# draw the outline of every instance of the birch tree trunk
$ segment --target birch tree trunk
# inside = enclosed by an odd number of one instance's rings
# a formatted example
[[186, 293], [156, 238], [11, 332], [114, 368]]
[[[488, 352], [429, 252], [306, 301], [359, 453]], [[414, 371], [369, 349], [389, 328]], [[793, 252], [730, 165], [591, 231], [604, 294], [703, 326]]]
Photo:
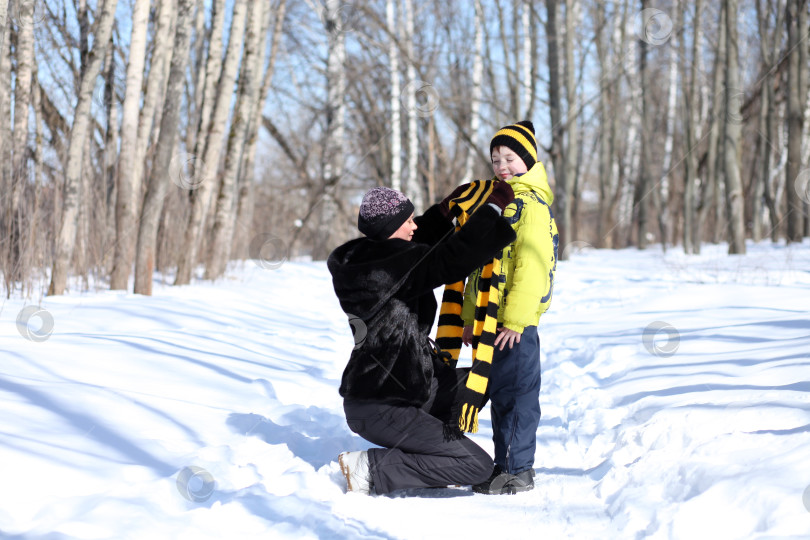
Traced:
[[436, 149], [436, 139], [435, 118], [431, 115], [428, 119], [428, 143], [427, 152], [428, 156], [427, 177], [427, 186], [428, 200], [432, 201], [436, 199]]
[[530, 110], [533, 97], [532, 87], [535, 83], [531, 77], [533, 58], [533, 45], [531, 27], [532, 23], [531, 18], [531, 0], [522, 0], [521, 5], [521, 28], [523, 33], [522, 38], [522, 59], [520, 67], [520, 101], [518, 117], [531, 119], [528, 115]]
[[31, 213], [27, 228], [28, 238], [27, 243], [29, 247], [27, 251], [31, 254], [32, 265], [36, 267], [42, 267], [43, 263], [41, 252], [44, 244], [44, 233], [49, 232], [49, 228], [45, 224], [45, 220], [40, 220], [39, 214], [41, 206], [43, 177], [42, 173], [43, 163], [43, 144], [45, 140], [43, 127], [44, 123], [41, 104], [41, 88], [38, 78], [38, 69], [35, 62], [32, 85], [32, 105], [36, 115], [34, 120], [35, 126], [34, 169], [33, 175], [34, 181], [34, 198], [31, 208]]
[[[771, 139], [776, 141], [775, 147], [779, 149], [781, 155], [778, 161], [772, 169], [770, 173], [769, 182], [772, 187], [774, 200], [779, 204], [784, 200], [784, 191], [787, 184], [784, 172], [787, 164], [788, 153], [780, 149], [786, 148], [786, 143], [788, 135], [785, 121], [778, 122], [775, 119], [774, 126], [775, 139]], [[786, 114], [787, 104], [783, 101], [777, 105], [776, 119], [786, 119]], [[784, 215], [781, 221], [786, 221]]]
[[[577, 184], [579, 151], [578, 101], [577, 95], [576, 68], [574, 56], [574, 44], [576, 13], [578, 6], [578, 0], [566, 0], [564, 49], [565, 55], [565, 77], [564, 90], [566, 94], [566, 111], [565, 130], [567, 134], [564, 153], [565, 181], [565, 204], [561, 209], [563, 228], [566, 232], [567, 242], [573, 240], [576, 227], [573, 214], [574, 204], [574, 189]], [[562, 243], [564, 238], [560, 237]]]
[[[475, 0], [475, 49], [473, 61], [470, 113], [470, 124], [469, 129], [470, 137], [474, 144], [478, 139], [477, 135], [480, 128], [480, 112], [483, 90], [482, 82], [483, 74], [483, 28], [485, 24], [484, 13], [484, 8], [481, 0]], [[478, 154], [475, 148], [469, 148], [466, 157], [463, 179], [461, 183], [467, 183], [473, 180], [475, 158]]]
[[[159, 138], [159, 127], [162, 108], [158, 108], [158, 104], [162, 104], [165, 96], [173, 50], [174, 30], [177, 14], [177, 0], [160, 0], [157, 4], [157, 14], [155, 24], [153, 50], [149, 64], [149, 69], [138, 122], [135, 154], [133, 158], [131, 171], [121, 170], [121, 174], [128, 176], [132, 185], [131, 190], [134, 201], [134, 210], [137, 220], [141, 216], [145, 186], [145, 177], [146, 163], [150, 160], [150, 140], [153, 148]], [[133, 221], [131, 236], [125, 240], [131, 243], [132, 253], [127, 273], [131, 272], [134, 260], [140, 224]]]
[[77, 103], [73, 117], [63, 191], [63, 206], [59, 229], [56, 240], [55, 253], [48, 295], [60, 295], [64, 293], [67, 283], [67, 275], [76, 240], [79, 212], [79, 188], [82, 176], [83, 151], [89, 132], [91, 118], [90, 113], [93, 90], [105, 56], [105, 50], [110, 41], [117, 0], [104, 0], [103, 6], [99, 9], [93, 48], [88, 53], [77, 95]]
[[771, 15], [767, 5], [763, 10], [762, 0], [757, 0], [754, 4], [756, 11], [759, 28], [760, 76], [760, 86], [759, 97], [760, 103], [757, 121], [756, 157], [751, 173], [751, 189], [753, 196], [749, 198], [751, 203], [751, 236], [754, 242], [761, 242], [764, 232], [764, 222], [766, 204], [764, 200], [770, 197], [766, 185], [771, 157], [771, 143], [767, 136], [768, 130], [768, 114], [770, 107], [770, 99], [768, 87], [772, 82], [771, 74], [773, 67], [770, 60], [771, 42], [768, 28]]
[[[798, 76], [800, 96], [805, 102], [808, 98], [808, 47], [807, 43], [808, 31], [808, 15], [807, 0], [798, 0], [799, 7], [798, 12], [798, 22], [799, 34], [798, 39], [800, 46], [798, 47], [799, 61], [799, 71]], [[802, 213], [799, 220], [800, 232], [803, 236], [810, 236], [810, 201], [806, 200], [808, 193], [807, 185], [805, 190], [801, 205], [802, 207]], [[805, 115], [808, 113], [806, 108], [802, 113], [802, 134], [804, 134], [803, 126], [804, 126]], [[800, 165], [800, 170], [804, 165], [804, 160]], [[797, 192], [795, 184], [792, 191]], [[804, 226], [801, 225], [803, 221]]]
[[206, 62], [204, 56], [206, 41], [210, 42], [211, 32], [205, 32], [206, 7], [204, 3], [197, 3], [194, 27], [194, 39], [190, 49], [193, 53], [193, 62], [190, 67], [194, 75], [193, 98], [189, 97], [189, 127], [186, 134], [185, 148], [190, 149], [195, 148], [198, 133], [198, 129], [206, 84]]
[[189, 53], [192, 13], [195, 0], [179, 0], [177, 14], [176, 27], [166, 95], [161, 118], [160, 132], [155, 159], [149, 175], [137, 240], [134, 293], [139, 294], [152, 295], [152, 278], [154, 269], [158, 226], [169, 182], [168, 174], [177, 141], [182, 98]]
[[338, 185], [344, 173], [345, 106], [346, 82], [345, 63], [346, 59], [345, 38], [340, 17], [340, 10], [342, 6], [342, 0], [325, 0], [324, 21], [328, 36], [328, 53], [326, 70], [327, 104], [324, 149], [322, 165], [322, 176], [320, 220], [317, 237], [313, 247], [312, 257], [317, 260], [325, 259], [337, 243], [335, 239], [338, 235], [337, 204], [336, 196]]
[[[193, 155], [202, 158], [205, 152], [205, 146], [207, 141], [211, 114], [216, 100], [217, 82], [222, 71], [222, 54], [224, 25], [226, 9], [225, 0], [214, 0], [212, 7], [212, 20], [208, 54], [206, 64], [198, 125], [193, 127], [196, 131]], [[192, 201], [196, 194], [192, 192]]]
[[527, 40], [530, 40], [529, 51], [529, 55], [530, 66], [529, 77], [530, 81], [528, 107], [525, 114], [525, 118], [529, 119], [534, 118], [534, 112], [537, 95], [537, 82], [539, 78], [538, 72], [539, 68], [539, 54], [536, 53], [538, 41], [538, 26], [535, 21], [538, 19], [535, 2], [527, 0], [526, 7], [528, 11], [529, 23]]
[[388, 49], [390, 85], [391, 129], [391, 159], [390, 180], [392, 189], [402, 191], [401, 178], [402, 171], [401, 158], [402, 151], [401, 136], [401, 88], [399, 68], [399, 52], [397, 40], [396, 0], [386, 0], [386, 21], [390, 34]]
[[726, 78], [725, 105], [726, 109], [724, 147], [725, 161], [725, 178], [729, 232], [729, 254], [745, 254], [744, 205], [739, 163], [740, 142], [742, 118], [740, 109], [742, 100], [739, 80], [737, 15], [738, 7], [738, 0], [725, 0], [727, 10], [726, 23]]
[[[763, 0], [758, 0], [755, 4], [759, 26], [759, 39], [763, 73], [760, 94], [761, 99], [759, 125], [759, 137], [761, 141], [757, 173], [757, 197], [761, 194], [764, 204], [768, 211], [770, 226], [769, 236], [775, 243], [778, 238], [778, 225], [781, 221], [775, 201], [771, 192], [772, 156], [772, 141], [776, 140], [776, 115], [775, 98], [773, 90], [775, 62], [779, 54], [780, 40], [783, 18], [785, 13], [784, 0], [778, 0], [776, 8], [776, 23], [773, 31], [768, 23], [771, 17], [770, 0], [763, 6]], [[753, 238], [757, 239], [756, 229]]]
[[9, 242], [10, 254], [7, 270], [10, 274], [10, 282], [19, 281], [22, 276], [22, 203], [23, 190], [28, 180], [28, 123], [31, 98], [32, 78], [34, 63], [34, 10], [35, 6], [34, 2], [23, 3], [17, 2], [16, 10], [18, 19], [16, 39], [16, 79], [14, 97], [14, 117], [12, 149], [13, 153], [11, 173], [11, 190], [6, 218], [9, 224]]
[[801, 146], [804, 118], [803, 102], [806, 95], [803, 72], [807, 68], [801, 64], [802, 56], [800, 49], [807, 46], [800, 37], [808, 30], [801, 25], [800, 12], [806, 9], [806, 0], [788, 0], [785, 21], [788, 34], [788, 44], [787, 115], [786, 120], [788, 136], [787, 147], [786, 185], [787, 213], [787, 242], [801, 242], [804, 234], [803, 219], [804, 209], [802, 200], [795, 186], [801, 170]]
[[201, 175], [198, 180], [198, 188], [192, 190], [192, 206], [184, 242], [186, 249], [180, 253], [175, 285], [182, 285], [190, 283], [193, 268], [196, 262], [212, 193], [217, 191], [217, 173], [224, 142], [224, 136], [234, 89], [234, 84], [245, 32], [247, 5], [247, 0], [235, 0], [227, 50], [221, 74], [218, 80], [216, 97], [207, 133], [201, 168]]
[[414, 14], [414, 0], [404, 0], [405, 8], [405, 17], [406, 47], [408, 58], [407, 75], [408, 83], [406, 100], [406, 107], [408, 124], [407, 167], [407, 176], [404, 187], [412, 202], [418, 214], [425, 210], [423, 186], [418, 182], [419, 143], [418, 132], [418, 116], [416, 94], [417, 87], [414, 83], [417, 79], [416, 62], [414, 46], [415, 31]]
[[711, 194], [711, 200], [707, 201], [713, 210], [714, 214], [714, 226], [712, 230], [712, 243], [718, 244], [729, 235], [723, 233], [728, 230], [728, 227], [725, 204], [727, 200], [725, 196], [726, 180], [725, 160], [726, 118], [729, 113], [726, 104], [726, 89], [728, 85], [726, 65], [728, 41], [727, 6], [722, 1], [721, 18], [723, 42], [718, 42], [718, 55], [722, 50], [722, 57], [719, 57], [718, 71], [715, 76], [719, 77], [719, 82], [716, 99], [719, 103], [717, 110], [717, 118], [719, 135], [716, 152], [715, 176]]
[[[607, 229], [607, 212], [609, 205], [608, 187], [611, 167], [611, 151], [612, 143], [610, 118], [617, 115], [610, 113], [611, 101], [613, 90], [612, 85], [604, 85], [598, 95], [599, 131], [598, 167], [599, 179], [599, 192], [597, 226], [597, 247], [604, 247], [605, 233]], [[597, 31], [595, 38], [597, 57], [600, 68], [600, 80], [604, 80], [607, 76], [610, 68], [608, 63], [609, 45], [609, 37], [606, 41], [605, 35], [609, 32], [606, 15], [605, 4], [598, 2], [593, 5], [593, 14]]]
[[80, 65], [84, 66], [88, 64], [89, 43], [90, 23], [88, 13], [87, 0], [78, 0], [76, 3], [77, 16], [79, 29], [79, 40], [78, 47], [79, 49]]
[[142, 205], [141, 200], [143, 188], [144, 165], [150, 138], [156, 142], [159, 136], [159, 128], [154, 129], [156, 117], [162, 109], [158, 111], [157, 106], [163, 98], [168, 80], [168, 74], [172, 58], [174, 29], [175, 21], [177, 14], [177, 0], [160, 0], [157, 25], [154, 38], [155, 43], [150, 65], [138, 128], [137, 145], [137, 153], [133, 163], [132, 181], [133, 185], [133, 192], [137, 198], [136, 207], [138, 213]]
[[267, 68], [264, 74], [259, 98], [252, 114], [247, 142], [239, 177], [239, 196], [237, 212], [237, 222], [233, 252], [241, 259], [248, 257], [247, 247], [252, 229], [252, 221], [255, 202], [254, 198], [255, 160], [259, 128], [261, 124], [262, 110], [267, 99], [275, 70], [275, 65], [281, 40], [286, 8], [286, 0], [281, 0], [273, 15], [270, 9], [267, 17], [274, 16], [274, 27], [271, 48]]
[[[103, 182], [100, 197], [104, 204], [102, 247], [102, 253], [112, 255], [109, 250], [114, 249], [115, 229], [115, 196], [117, 198], [116, 173], [119, 151], [118, 139], [120, 131], [119, 126], [119, 116], [116, 93], [115, 60], [116, 53], [114, 39], [111, 38], [106, 57], [106, 77], [104, 104], [107, 110], [107, 120], [105, 128], [105, 139], [102, 151], [103, 157]], [[106, 268], [110, 260], [101, 260]]]
[[[701, 194], [698, 205], [698, 223], [696, 229], [697, 238], [693, 242], [696, 254], [700, 254], [702, 241], [706, 220], [711, 209], [716, 207], [714, 201], [718, 199], [719, 187], [724, 173], [721, 164], [723, 160], [723, 147], [721, 143], [724, 137], [725, 122], [724, 101], [724, 65], [726, 54], [726, 10], [725, 3], [721, 4], [717, 47], [715, 55], [712, 89], [713, 100], [707, 156], [707, 170], [706, 179], [702, 186]], [[718, 230], [721, 215], [717, 214], [716, 219]]]
[[[669, 208], [669, 197], [670, 185], [669, 178], [671, 173], [678, 90], [678, 62], [679, 54], [678, 33], [674, 32], [669, 42], [670, 55], [666, 133], [664, 147], [664, 158], [661, 177], [659, 184], [658, 207], [658, 223], [662, 249], [666, 251], [668, 243], [670, 243], [672, 226]], [[681, 29], [683, 22], [683, 15], [679, 0], [675, 0], [673, 7], [676, 15], [675, 28]]]
[[9, 5], [12, 0], [0, 0], [0, 54], [5, 54], [6, 33], [8, 18], [8, 9]]
[[683, 79], [685, 83], [683, 119], [686, 146], [685, 169], [683, 246], [685, 254], [692, 254], [696, 252], [693, 242], [697, 218], [695, 194], [698, 180], [698, 153], [697, 144], [700, 138], [699, 130], [699, 121], [696, 116], [698, 84], [698, 70], [701, 40], [702, 40], [701, 22], [702, 0], [695, 0], [692, 30], [691, 64], [689, 64], [689, 75], [687, 75], [685, 36], [680, 43], [681, 57], [684, 58], [683, 71]]
[[568, 194], [568, 183], [564, 140], [566, 122], [563, 117], [562, 110], [560, 71], [558, 19], [560, 4], [561, 0], [548, 0], [546, 4], [547, 8], [546, 34], [547, 38], [547, 53], [549, 72], [548, 94], [552, 136], [550, 157], [552, 162], [555, 180], [555, 205], [557, 209], [556, 214], [563, 217], [558, 221], [559, 239], [559, 245], [563, 247], [560, 251], [560, 259], [565, 260], [569, 252], [563, 248], [568, 244], [568, 223], [564, 217], [570, 214]]
[[133, 7], [129, 57], [127, 66], [125, 95], [123, 104], [116, 204], [116, 239], [112, 272], [110, 278], [110, 289], [115, 290], [126, 290], [133, 263], [135, 242], [137, 238], [136, 220], [140, 195], [140, 181], [132, 176], [135, 171], [135, 160], [140, 158], [138, 154], [138, 123], [145, 62], [147, 33], [149, 18], [150, 0], [136, 0]]
[[[766, 144], [764, 148], [763, 158], [760, 170], [763, 195], [768, 211], [770, 226], [770, 237], [773, 242], [777, 242], [779, 235], [779, 226], [781, 219], [777, 203], [772, 191], [772, 153], [770, 145]], [[770, 142], [778, 139], [777, 112], [772, 77], [767, 77], [763, 83], [764, 91], [762, 107], [767, 107], [766, 114], [765, 132]]]
[[14, 99], [13, 156], [13, 189], [15, 194], [12, 200], [12, 207], [17, 208], [19, 204], [19, 197], [26, 180], [25, 170], [27, 159], [28, 125], [34, 62], [34, 2], [17, 2], [17, 8], [18, 16], [15, 53], [16, 61], [16, 77]]
[[615, 75], [617, 65], [614, 61], [615, 53], [624, 41], [623, 32], [624, 25], [621, 17], [617, 17], [615, 12], [608, 16], [604, 3], [598, 2], [593, 7], [597, 31], [596, 42], [597, 56], [600, 68], [600, 79], [603, 83], [599, 95], [598, 108], [600, 121], [598, 129], [599, 133], [598, 167], [599, 175], [599, 195], [597, 225], [597, 247], [610, 249], [613, 245], [611, 232], [615, 229], [612, 218], [618, 194], [619, 163], [615, 156], [616, 144], [619, 132], [619, 119], [617, 98], [620, 92], [620, 78]]
[[[4, 238], [9, 237], [11, 229], [10, 216], [7, 210], [11, 203], [5, 199], [11, 191], [11, 165], [12, 161], [11, 148], [11, 132], [10, 128], [11, 114], [10, 108], [11, 96], [11, 66], [10, 57], [4, 44], [8, 42], [5, 37], [8, 20], [8, 4], [6, 0], [0, 0], [0, 209], [2, 213], [0, 217], [0, 234]], [[8, 296], [10, 295], [11, 287], [11, 274], [8, 270], [10, 265], [10, 252], [8, 248], [2, 248], [0, 252], [0, 268], [2, 272]]]
[[[637, 230], [637, 247], [644, 250], [648, 244], [647, 235], [648, 209], [647, 195], [652, 182], [652, 155], [651, 148], [653, 133], [653, 114], [654, 116], [652, 89], [648, 65], [650, 56], [650, 43], [645, 39], [641, 39], [639, 44], [641, 48], [640, 60], [642, 119], [641, 142], [641, 161], [639, 173], [639, 180], [635, 190], [634, 201]], [[642, 12], [649, 7], [648, 0], [641, 0], [641, 6]]]
[[237, 100], [228, 138], [225, 167], [217, 197], [212, 237], [211, 257], [206, 269], [205, 279], [214, 279], [220, 277], [225, 271], [230, 254], [236, 217], [237, 181], [249, 124], [259, 95], [260, 71], [263, 64], [265, 50], [262, 39], [267, 33], [265, 2], [254, 2], [248, 20], [244, 54], [242, 59]]
[[[485, 59], [491, 57], [494, 53], [494, 47], [491, 45], [495, 39], [490, 32], [485, 20], [483, 27], [483, 43], [484, 51], [483, 55]], [[485, 62], [484, 67], [487, 82], [485, 86], [493, 89], [498, 88], [498, 80], [495, 74], [493, 62]], [[505, 122], [509, 122], [514, 120], [503, 120], [504, 113], [499, 106], [494, 112], [494, 118], [489, 120], [496, 126], [504, 125]], [[496, 6], [499, 10], [499, 6]]]
[[[518, 84], [518, 75], [512, 65], [512, 59], [519, 53], [509, 42], [510, 32], [502, 31], [500, 34], [502, 51], [503, 65], [509, 105], [508, 114], [508, 118], [512, 119], [518, 117], [518, 97], [519, 93]], [[517, 28], [504, 20], [504, 14], [506, 11], [502, 4], [502, 0], [495, 0], [496, 7], [495, 7], [498, 18], [499, 28], [503, 29], [510, 28]], [[512, 0], [513, 12], [519, 0]], [[559, 6], [556, 6], [557, 13], [559, 13]], [[547, 9], [551, 9], [551, 6], [547, 5]], [[509, 120], [510, 123], [515, 120]]]
[[750, 197], [751, 211], [751, 234], [753, 242], [758, 243], [762, 240], [763, 234], [764, 204], [763, 206], [764, 190], [764, 184], [762, 181], [761, 167], [756, 166], [757, 162], [761, 164], [763, 160], [769, 161], [770, 153], [767, 140], [763, 135], [767, 130], [768, 99], [767, 92], [762, 88], [760, 92], [760, 107], [757, 120], [758, 137], [757, 138], [755, 155], [756, 160], [751, 172], [751, 180], [750, 189], [753, 195]]
[[[706, 175], [708, 159], [705, 159], [703, 168], [698, 160], [697, 173], [698, 179], [695, 189], [695, 221], [692, 231], [692, 245], [694, 254], [699, 254], [703, 238], [701, 219], [701, 209], [706, 197], [707, 187], [714, 181]], [[701, 76], [699, 87], [699, 114], [696, 129], [696, 140], [710, 139], [713, 119], [708, 121], [707, 128], [707, 135], [703, 135], [704, 124], [702, 119], [709, 119], [713, 100], [707, 76]], [[702, 55], [697, 55], [697, 67], [698, 73], [706, 73]], [[702, 36], [699, 47], [704, 47], [704, 40]]]
[[[637, 106], [641, 100], [641, 85], [639, 79], [639, 67], [637, 59], [638, 51], [638, 39], [624, 39], [627, 44], [627, 53], [624, 58], [624, 62], [629, 98], [624, 100], [625, 104], [624, 117], [628, 119], [627, 135], [625, 143], [625, 154], [622, 161], [621, 185], [619, 199], [617, 235], [621, 241], [615, 243], [623, 248], [632, 244], [633, 214], [633, 201], [641, 158], [639, 134], [642, 130], [642, 119]], [[630, 10], [630, 0], [624, 4], [624, 20], [626, 25], [628, 11]]]

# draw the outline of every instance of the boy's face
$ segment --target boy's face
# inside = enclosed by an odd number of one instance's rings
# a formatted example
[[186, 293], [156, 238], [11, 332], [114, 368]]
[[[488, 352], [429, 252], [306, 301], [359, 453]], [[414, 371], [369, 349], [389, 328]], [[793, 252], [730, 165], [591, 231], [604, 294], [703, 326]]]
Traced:
[[397, 238], [402, 239], [407, 241], [411, 241], [415, 230], [418, 228], [414, 221], [414, 214], [411, 215], [388, 239]]
[[522, 174], [527, 172], [527, 167], [521, 158], [512, 150], [504, 145], [493, 149], [491, 156], [493, 171], [499, 180], [509, 180], [517, 174]]

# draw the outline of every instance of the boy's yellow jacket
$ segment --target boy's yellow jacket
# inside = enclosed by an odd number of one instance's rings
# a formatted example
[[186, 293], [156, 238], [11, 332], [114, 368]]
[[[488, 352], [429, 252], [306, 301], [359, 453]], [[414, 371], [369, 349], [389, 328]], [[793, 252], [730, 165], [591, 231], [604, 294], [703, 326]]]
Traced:
[[[554, 198], [548, 182], [545, 170], [541, 162], [537, 162], [528, 172], [508, 181], [515, 193], [515, 199], [504, 211], [504, 215], [510, 222], [517, 236], [516, 240], [503, 250], [499, 288], [500, 303], [497, 321], [510, 329], [521, 333], [526, 326], [537, 325], [540, 317], [548, 308], [551, 302], [558, 247], [558, 231], [550, 207]], [[471, 325], [473, 320], [480, 268], [467, 279], [462, 316], [465, 325]]]

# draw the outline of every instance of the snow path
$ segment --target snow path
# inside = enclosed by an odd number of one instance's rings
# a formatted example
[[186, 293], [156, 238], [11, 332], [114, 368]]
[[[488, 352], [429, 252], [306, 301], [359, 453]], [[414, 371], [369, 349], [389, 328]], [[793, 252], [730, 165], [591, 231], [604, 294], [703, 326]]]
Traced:
[[[353, 339], [323, 263], [288, 262], [273, 271], [249, 263], [233, 268], [226, 279], [179, 288], [156, 283], [153, 298], [106, 291], [44, 298], [40, 313], [18, 329], [17, 317], [30, 302], [5, 300], [0, 318], [0, 538], [540, 538], [807, 538], [810, 534], [810, 449], [810, 243], [790, 246], [748, 243], [749, 255], [726, 257], [724, 246], [705, 246], [702, 256], [688, 257], [676, 252], [583, 250], [559, 265], [552, 309], [542, 319], [543, 382], [534, 492], [496, 498], [474, 494], [467, 488], [416, 490], [376, 498], [347, 494], [336, 460], [338, 452], [371, 446], [346, 428], [337, 388]], [[484, 410], [475, 440], [491, 453], [489, 412]]]

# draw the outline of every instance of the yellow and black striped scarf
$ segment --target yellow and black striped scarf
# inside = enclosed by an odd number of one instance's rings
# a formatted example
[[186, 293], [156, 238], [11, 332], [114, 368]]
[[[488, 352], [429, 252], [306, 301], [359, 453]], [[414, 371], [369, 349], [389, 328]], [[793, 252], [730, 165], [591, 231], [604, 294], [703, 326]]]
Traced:
[[[473, 363], [464, 387], [459, 391], [460, 413], [458, 424], [461, 431], [475, 433], [478, 429], [478, 414], [484, 402], [494, 350], [494, 341], [496, 336], [499, 299], [498, 284], [501, 262], [497, 255], [493, 260], [486, 264], [482, 270], [476, 299], [475, 318], [473, 329]], [[437, 345], [452, 356], [453, 365], [458, 360], [462, 343], [463, 321], [461, 315], [464, 292], [464, 280], [446, 286], [443, 294], [436, 340]], [[449, 202], [450, 213], [457, 219], [456, 231], [463, 226], [469, 218], [486, 200], [492, 191], [494, 180], [479, 180], [471, 183], [469, 188], [458, 197]]]

